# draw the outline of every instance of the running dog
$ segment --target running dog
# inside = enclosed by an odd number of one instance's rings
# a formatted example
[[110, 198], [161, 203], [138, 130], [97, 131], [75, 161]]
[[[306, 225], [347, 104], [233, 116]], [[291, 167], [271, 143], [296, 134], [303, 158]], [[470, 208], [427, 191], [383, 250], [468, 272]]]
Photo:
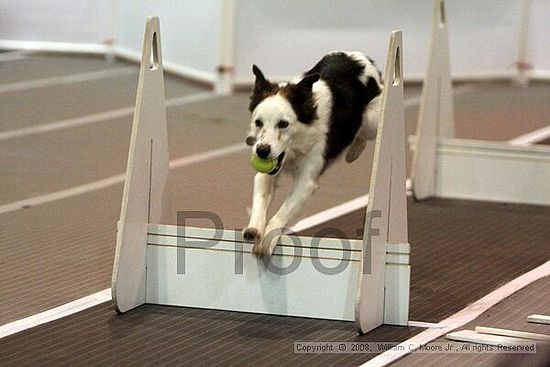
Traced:
[[[381, 74], [372, 60], [359, 52], [333, 52], [326, 55], [310, 70], [291, 82], [274, 83], [265, 78], [261, 70], [254, 64], [252, 70], [256, 80], [250, 102], [249, 109], [252, 115], [250, 131], [245, 143], [252, 147], [252, 153], [263, 159], [277, 159], [276, 167], [269, 174], [257, 173], [254, 178], [253, 199], [250, 221], [243, 233], [245, 240], [254, 242], [253, 253], [260, 257], [272, 255], [281, 234], [285, 233], [285, 227], [296, 215], [316, 189], [318, 177], [345, 151], [346, 162], [354, 162], [365, 149], [367, 141], [375, 138], [379, 117], [379, 107], [382, 88]], [[267, 222], [267, 214], [280, 172], [287, 172], [293, 177], [293, 184], [283, 204], [272, 218]]]

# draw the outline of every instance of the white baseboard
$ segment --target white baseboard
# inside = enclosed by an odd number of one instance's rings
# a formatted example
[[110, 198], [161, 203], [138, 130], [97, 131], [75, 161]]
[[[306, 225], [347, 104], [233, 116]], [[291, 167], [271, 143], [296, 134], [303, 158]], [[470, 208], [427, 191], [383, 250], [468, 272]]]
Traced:
[[72, 53], [95, 54], [106, 54], [109, 50], [109, 45], [99, 44], [55, 42], [28, 41], [8, 40], [0, 40], [0, 49], [7, 50], [23, 50], [34, 51], [57, 52]]
[[[139, 63], [142, 55], [138, 52], [118, 46], [112, 47], [108, 45], [100, 44], [72, 43], [60, 42], [44, 42], [26, 41], [0, 40], [0, 50], [21, 50], [41, 52], [95, 54], [103, 55], [110, 54]], [[208, 84], [213, 86], [217, 80], [217, 73], [205, 71], [168, 61], [165, 60], [163, 64], [165, 70], [169, 72], [185, 78]]]
[[436, 164], [435, 193], [437, 197], [515, 203], [537, 205], [550, 205], [550, 193], [547, 186], [550, 181], [550, 147], [543, 145], [519, 146], [510, 144], [506, 142], [494, 142], [478, 140], [456, 139], [447, 139], [439, 139], [437, 147]]
[[550, 70], [546, 70], [536, 69], [535, 70], [531, 70], [529, 73], [529, 79], [531, 80], [550, 81]]

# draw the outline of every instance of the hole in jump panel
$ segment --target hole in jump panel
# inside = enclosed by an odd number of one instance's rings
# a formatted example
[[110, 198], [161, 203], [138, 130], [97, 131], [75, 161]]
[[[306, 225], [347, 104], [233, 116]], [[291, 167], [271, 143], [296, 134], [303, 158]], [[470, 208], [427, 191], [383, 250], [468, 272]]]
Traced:
[[400, 47], [396, 47], [395, 62], [394, 67], [393, 82], [393, 86], [398, 86], [401, 84], [402, 76], [401, 66], [400, 57], [401, 59], [400, 51]]
[[150, 55], [150, 67], [148, 67], [152, 70], [157, 70], [159, 66], [159, 50], [158, 43], [157, 32], [153, 33], [152, 41], [152, 45]]
[[446, 22], [445, 15], [445, 5], [444, 1], [440, 0], [439, 3], [439, 24], [440, 26], [444, 26]]

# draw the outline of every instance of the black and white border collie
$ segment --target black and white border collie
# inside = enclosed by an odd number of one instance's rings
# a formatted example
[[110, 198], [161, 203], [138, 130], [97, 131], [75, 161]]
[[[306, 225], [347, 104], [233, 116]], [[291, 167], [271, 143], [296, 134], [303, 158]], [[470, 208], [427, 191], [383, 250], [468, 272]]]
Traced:
[[[332, 52], [323, 57], [313, 68], [292, 82], [273, 83], [266, 79], [260, 69], [254, 64], [255, 84], [249, 107], [252, 114], [251, 129], [246, 141], [252, 147], [253, 153], [264, 159], [278, 159], [278, 166], [269, 174], [257, 173], [254, 179], [253, 202], [250, 221], [243, 233], [246, 240], [255, 242], [253, 253], [259, 256], [271, 256], [279, 238], [287, 225], [298, 213], [306, 201], [316, 190], [318, 177], [346, 150], [346, 162], [354, 162], [365, 149], [367, 140], [375, 138], [379, 117], [379, 102], [382, 88], [381, 75], [371, 59], [359, 52]], [[283, 204], [273, 217], [267, 222], [267, 215], [279, 172], [288, 172], [293, 178], [293, 184]]]

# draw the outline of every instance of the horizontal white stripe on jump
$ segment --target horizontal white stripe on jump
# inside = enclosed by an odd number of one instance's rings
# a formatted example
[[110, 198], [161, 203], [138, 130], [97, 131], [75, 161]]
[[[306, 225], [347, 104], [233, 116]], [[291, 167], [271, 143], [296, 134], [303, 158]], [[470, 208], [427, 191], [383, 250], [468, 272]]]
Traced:
[[[130, 117], [134, 112], [134, 106], [119, 109], [97, 113], [79, 117], [48, 123], [17, 129], [0, 132], [0, 141], [8, 139], [31, 135], [51, 132], [53, 131], [76, 127], [89, 124], [101, 122], [123, 117]], [[216, 98], [219, 97], [211, 92], [204, 92], [191, 95], [173, 98], [166, 101], [166, 107], [180, 106], [189, 103]]]
[[381, 354], [361, 365], [361, 367], [379, 367], [386, 366], [395, 361], [403, 357], [422, 346], [475, 319], [495, 305], [519, 290], [540, 279], [545, 277], [550, 276], [550, 260], [502, 286], [455, 314], [438, 323], [436, 327], [430, 328], [403, 342], [399, 346], [393, 350], [387, 351]]
[[550, 124], [548, 126], [535, 130], [517, 137], [508, 141], [508, 143], [512, 145], [523, 146], [527, 146], [550, 138]]
[[28, 56], [28, 51], [10, 51], [12, 52], [8, 52], [0, 53], [0, 62], [6, 62], [18, 60], [27, 58]]
[[[116, 185], [124, 182], [125, 174], [119, 174], [113, 176], [67, 189], [18, 201], [0, 206], [0, 214], [2, 214], [51, 202], [95, 191]], [[179, 168], [196, 164], [212, 159], [216, 159], [226, 155], [232, 154], [240, 151], [244, 151], [247, 147], [244, 143], [240, 143], [213, 150], [197, 153], [170, 161], [170, 169]]]
[[47, 323], [70, 315], [111, 300], [111, 289], [106, 289], [96, 293], [62, 305], [34, 315], [0, 326], [0, 339], [14, 334], [27, 329]]
[[104, 70], [87, 72], [78, 74], [61, 76], [24, 81], [5, 84], [0, 84], [0, 94], [4, 93], [15, 92], [36, 88], [42, 88], [55, 85], [63, 85], [95, 80], [132, 74], [137, 72], [136, 68], [132, 67], [122, 67], [124, 68], [119, 68]]

